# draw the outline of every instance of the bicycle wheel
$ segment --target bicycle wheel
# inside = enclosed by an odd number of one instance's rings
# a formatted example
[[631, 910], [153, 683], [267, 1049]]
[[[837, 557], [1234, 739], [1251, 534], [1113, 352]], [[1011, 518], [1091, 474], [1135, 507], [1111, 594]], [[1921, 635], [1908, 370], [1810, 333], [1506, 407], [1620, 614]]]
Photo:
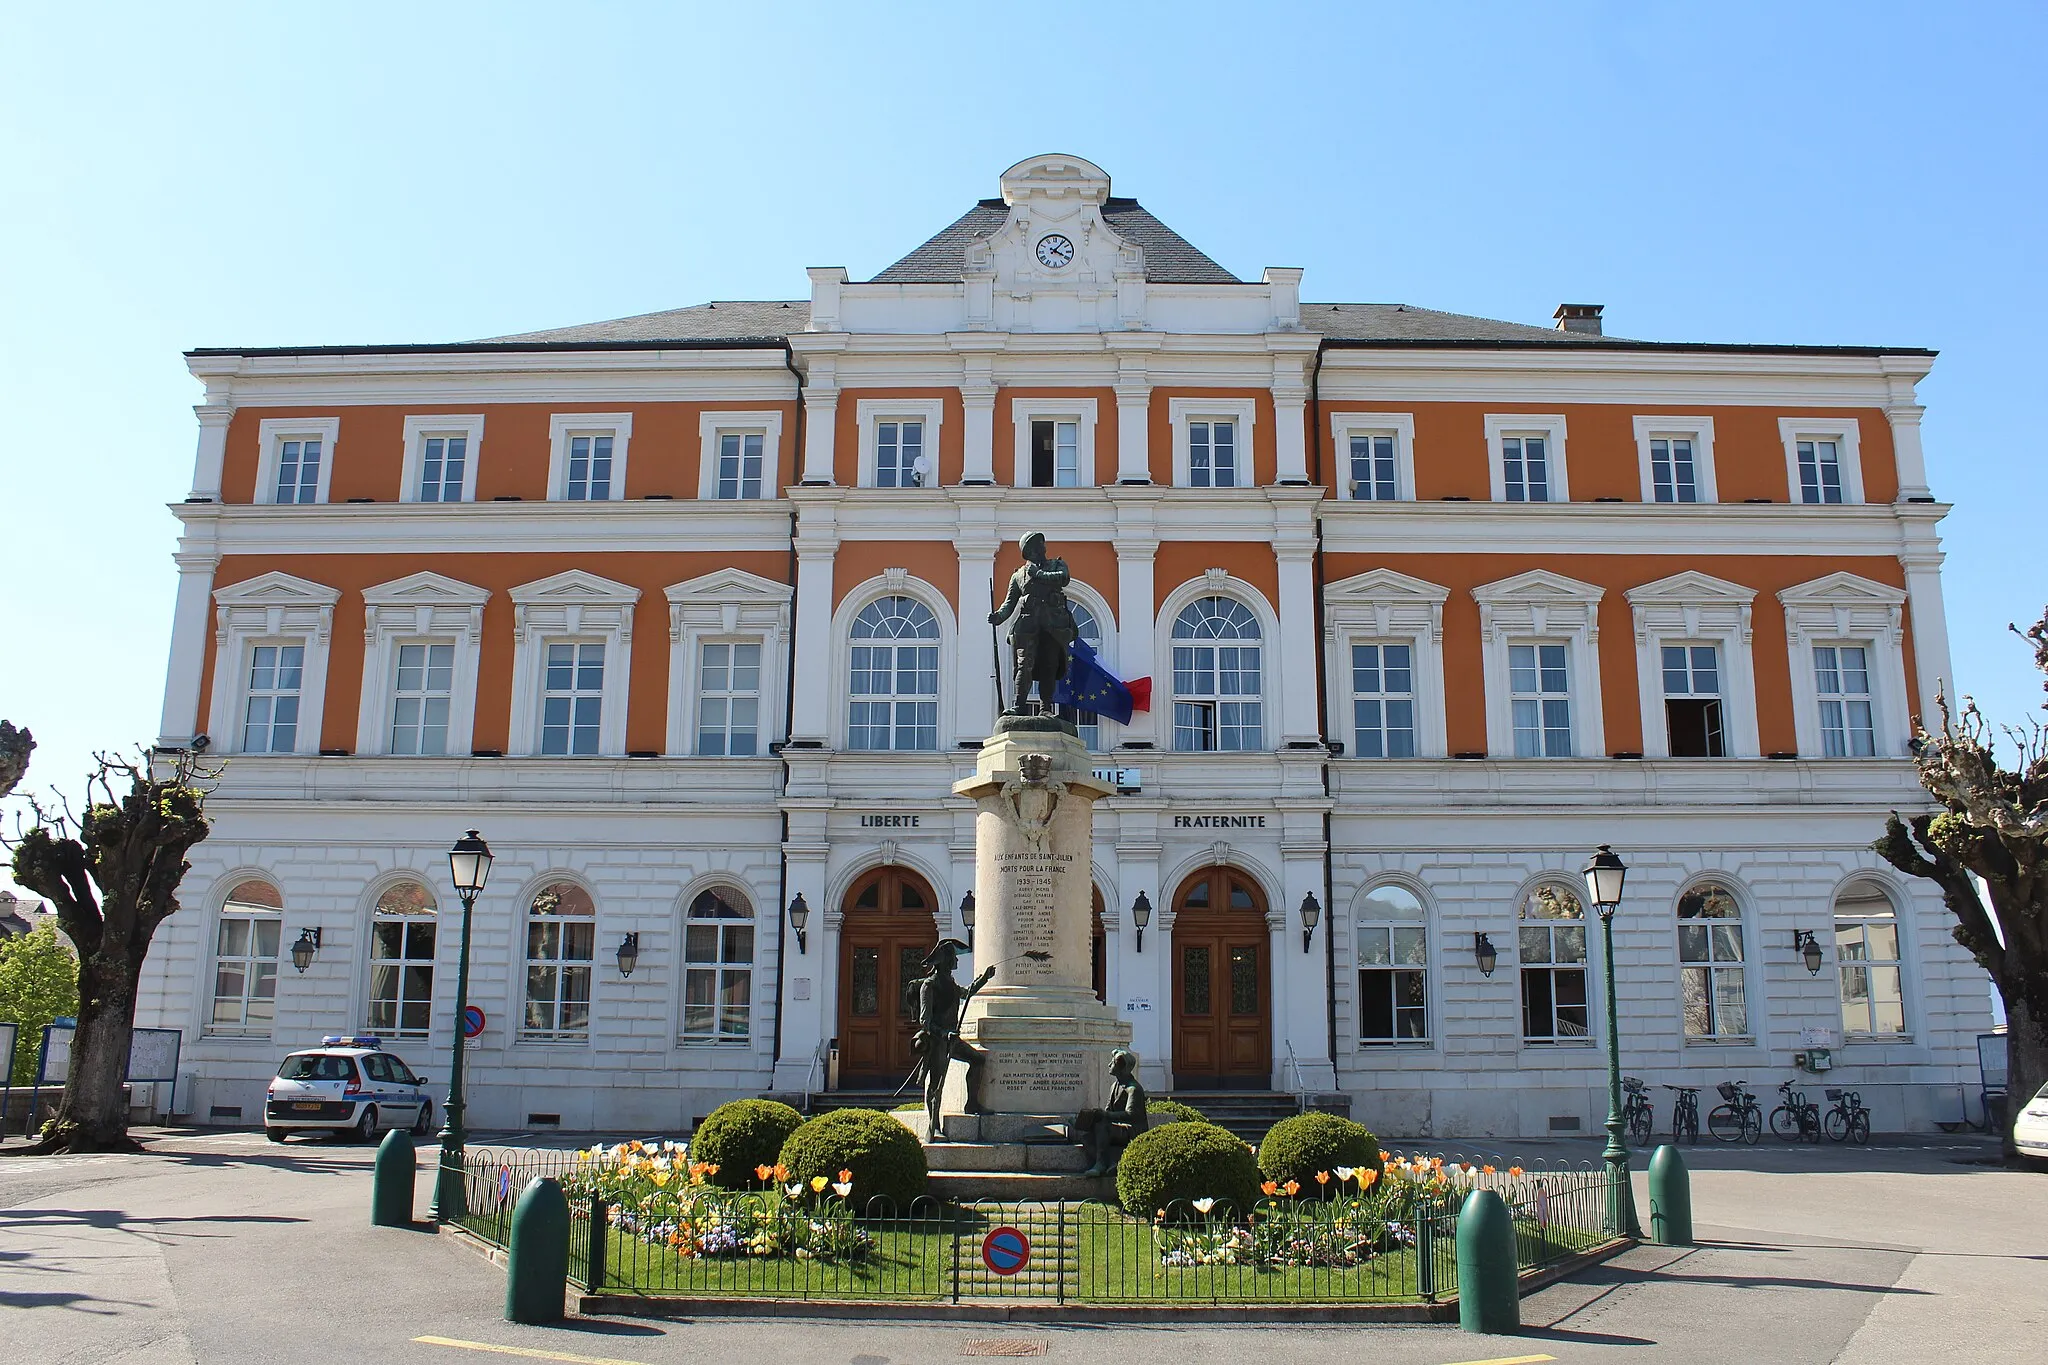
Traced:
[[1696, 1109], [1684, 1109], [1674, 1115], [1673, 1139], [1675, 1143], [1697, 1144], [1699, 1136], [1698, 1122]]
[[1754, 1105], [1745, 1109], [1742, 1118], [1742, 1140], [1748, 1145], [1756, 1145], [1760, 1140], [1763, 1124], [1762, 1112]]
[[1867, 1112], [1859, 1110], [1851, 1118], [1849, 1124], [1849, 1139], [1859, 1144], [1867, 1144], [1870, 1137], [1870, 1125]]
[[1850, 1126], [1847, 1117], [1840, 1108], [1829, 1110], [1823, 1121], [1823, 1126], [1826, 1136], [1831, 1140], [1838, 1142], [1846, 1140]]
[[1768, 1120], [1770, 1129], [1775, 1138], [1788, 1142], [1796, 1140], [1801, 1134], [1797, 1112], [1789, 1107], [1781, 1105], [1772, 1110]]
[[1627, 1116], [1627, 1130], [1630, 1140], [1638, 1146], [1646, 1144], [1651, 1136], [1652, 1116], [1649, 1107], [1645, 1105], [1633, 1109]]
[[1742, 1135], [1742, 1121], [1740, 1112], [1730, 1105], [1724, 1104], [1716, 1107], [1710, 1112], [1708, 1123], [1709, 1132], [1718, 1141], [1732, 1143], [1738, 1141]]

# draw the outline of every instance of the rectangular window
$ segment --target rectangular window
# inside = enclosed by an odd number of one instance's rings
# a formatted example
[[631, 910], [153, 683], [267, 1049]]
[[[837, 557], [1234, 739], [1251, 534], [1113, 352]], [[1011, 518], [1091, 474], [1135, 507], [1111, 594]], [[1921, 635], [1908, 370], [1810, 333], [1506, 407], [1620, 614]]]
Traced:
[[686, 1039], [700, 1041], [739, 1041], [750, 1035], [752, 965], [754, 954], [754, 927], [751, 923], [691, 922], [686, 925], [683, 1030]]
[[1838, 441], [1826, 439], [1801, 439], [1796, 444], [1800, 484], [1800, 501], [1809, 504], [1841, 504], [1844, 500]]
[[453, 644], [406, 644], [398, 646], [390, 750], [393, 755], [444, 755], [447, 750], [447, 729], [452, 687]]
[[1509, 674], [1515, 753], [1517, 757], [1570, 757], [1573, 751], [1566, 644], [1533, 644], [1509, 646]]
[[273, 1023], [281, 916], [222, 913], [216, 940], [216, 980], [212, 999], [211, 1027], [223, 1031], [267, 1031]]
[[541, 754], [546, 755], [595, 755], [598, 751], [604, 672], [605, 646], [601, 643], [548, 644], [543, 693]]
[[462, 500], [467, 450], [467, 436], [427, 436], [422, 438], [420, 502], [454, 502]]
[[1747, 1036], [1748, 1026], [1740, 925], [1681, 923], [1679, 927], [1683, 1028], [1687, 1038], [1730, 1038]]
[[1503, 480], [1506, 502], [1545, 502], [1549, 500], [1548, 437], [1537, 435], [1523, 435], [1502, 437]]
[[725, 500], [756, 499], [762, 497], [764, 434], [729, 432], [720, 434], [716, 494], [717, 498]]
[[758, 715], [760, 699], [761, 644], [755, 643], [720, 643], [703, 643], [700, 655], [697, 753], [708, 756], [752, 756], [758, 753]]
[[278, 448], [277, 481], [274, 501], [281, 504], [314, 503], [317, 498], [323, 442], [317, 439], [294, 438], [281, 441]]
[[849, 748], [866, 751], [927, 751], [937, 749], [938, 648], [934, 644], [856, 643], [851, 650], [851, 697], [849, 713]]
[[373, 925], [371, 941], [371, 973], [368, 1026], [373, 1033], [388, 1036], [424, 1038], [431, 1022], [436, 923], [431, 914], [377, 919]]
[[303, 673], [303, 645], [263, 645], [252, 648], [245, 703], [245, 723], [242, 750], [247, 753], [292, 753], [296, 748]]
[[534, 914], [528, 919], [527, 980], [522, 1036], [541, 1039], [580, 1040], [588, 1035], [592, 965], [594, 959], [595, 927], [593, 919]]
[[1814, 646], [1815, 675], [1824, 752], [1827, 757], [1874, 756], [1874, 726], [1867, 649], [1862, 646]]
[[1237, 467], [1236, 421], [1191, 421], [1188, 425], [1190, 487], [1238, 487]]
[[1077, 421], [1055, 420], [1034, 420], [1031, 424], [1031, 487], [1076, 487], [1079, 483], [1079, 425]]
[[1414, 758], [1415, 740], [1412, 646], [1404, 644], [1352, 644], [1352, 679], [1354, 703], [1355, 754], [1361, 758]]
[[1427, 935], [1421, 926], [1360, 926], [1357, 931], [1359, 962], [1359, 1026], [1361, 1043], [1419, 1042], [1429, 1037], [1426, 996]]
[[1653, 437], [1650, 442], [1654, 501], [1661, 503], [1694, 503], [1698, 501], [1698, 492], [1693, 439], [1686, 437]]
[[1524, 925], [1518, 930], [1525, 1042], [1550, 1044], [1589, 1039], [1585, 924]]
[[922, 486], [925, 478], [919, 464], [923, 456], [924, 424], [922, 420], [883, 420], [876, 423], [875, 487], [889, 488]]
[[1661, 666], [1665, 696], [1669, 752], [1672, 757], [1723, 757], [1726, 751], [1720, 690], [1717, 647], [1710, 645], [1666, 645], [1661, 647]]
[[1259, 645], [1178, 644], [1174, 646], [1175, 693], [1174, 716], [1174, 748], [1183, 751], [1254, 751], [1263, 748], [1261, 650]]
[[613, 434], [572, 434], [568, 439], [568, 460], [564, 490], [566, 500], [610, 500], [612, 479]]
[[1355, 500], [1395, 501], [1397, 494], [1395, 451], [1395, 437], [1390, 434], [1353, 434], [1350, 439], [1350, 492]]
[[1835, 929], [1844, 1034], [1895, 1035], [1905, 1032], [1897, 920], [1887, 917], [1837, 919]]

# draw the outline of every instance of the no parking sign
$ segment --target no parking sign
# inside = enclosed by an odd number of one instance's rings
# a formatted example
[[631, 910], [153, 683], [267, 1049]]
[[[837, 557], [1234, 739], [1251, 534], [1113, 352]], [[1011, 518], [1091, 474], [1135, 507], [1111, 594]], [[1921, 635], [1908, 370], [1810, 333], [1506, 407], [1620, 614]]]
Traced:
[[1000, 1226], [989, 1232], [982, 1243], [982, 1260], [989, 1271], [999, 1276], [1012, 1276], [1023, 1270], [1029, 1264], [1031, 1248], [1029, 1240], [1021, 1230], [1011, 1226]]

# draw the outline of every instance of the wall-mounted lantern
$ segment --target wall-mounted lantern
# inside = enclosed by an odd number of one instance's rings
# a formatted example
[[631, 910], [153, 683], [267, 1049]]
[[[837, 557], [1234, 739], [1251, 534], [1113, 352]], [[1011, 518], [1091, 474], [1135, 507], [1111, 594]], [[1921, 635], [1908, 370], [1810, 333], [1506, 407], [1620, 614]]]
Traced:
[[1804, 964], [1810, 975], [1817, 975], [1823, 963], [1823, 952], [1812, 931], [1794, 930], [1794, 948], [1801, 954]]
[[803, 895], [800, 891], [790, 903], [787, 911], [789, 922], [797, 937], [800, 956], [807, 951], [806, 927], [811, 911]]
[[617, 951], [617, 962], [622, 978], [630, 978], [637, 966], [639, 955], [639, 933], [636, 931], [625, 934]]
[[1491, 977], [1497, 965], [1497, 951], [1486, 932], [1475, 932], [1474, 952], [1476, 965], [1484, 977]]
[[1136, 930], [1136, 951], [1142, 954], [1143, 936], [1152, 915], [1152, 906], [1146, 893], [1141, 890], [1137, 895], [1131, 907], [1132, 920]]
[[290, 947], [290, 956], [293, 964], [297, 971], [302, 974], [308, 970], [314, 960], [322, 940], [322, 930], [317, 927], [303, 928], [299, 937]]
[[1321, 907], [1313, 892], [1305, 893], [1299, 912], [1303, 927], [1303, 944], [1305, 953], [1310, 950], [1313, 934], [1321, 915]]

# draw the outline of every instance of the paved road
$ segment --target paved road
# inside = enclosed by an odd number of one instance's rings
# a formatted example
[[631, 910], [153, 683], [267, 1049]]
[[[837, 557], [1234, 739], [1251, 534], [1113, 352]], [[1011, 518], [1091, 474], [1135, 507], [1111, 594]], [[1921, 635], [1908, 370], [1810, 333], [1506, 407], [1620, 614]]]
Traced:
[[[411, 1365], [477, 1365], [517, 1358], [657, 1364], [745, 1356], [779, 1365], [906, 1365], [1043, 1344], [1048, 1361], [1178, 1365], [1264, 1359], [1430, 1365], [1472, 1361], [1845, 1362], [1851, 1365], [2048, 1360], [2048, 1176], [1987, 1167], [1981, 1140], [1846, 1148], [1699, 1149], [1692, 1157], [1701, 1247], [1685, 1251], [1646, 1247], [1524, 1302], [1525, 1335], [1486, 1338], [1437, 1327], [1141, 1327], [937, 1325], [758, 1319], [675, 1322], [586, 1321], [555, 1329], [516, 1327], [501, 1320], [503, 1272], [446, 1238], [367, 1226], [368, 1148], [318, 1142], [275, 1148], [253, 1133], [162, 1133], [147, 1156], [0, 1159], [0, 1360], [118, 1365], [380, 1361]], [[1518, 1143], [1516, 1155], [1567, 1154], [1563, 1144]]]

